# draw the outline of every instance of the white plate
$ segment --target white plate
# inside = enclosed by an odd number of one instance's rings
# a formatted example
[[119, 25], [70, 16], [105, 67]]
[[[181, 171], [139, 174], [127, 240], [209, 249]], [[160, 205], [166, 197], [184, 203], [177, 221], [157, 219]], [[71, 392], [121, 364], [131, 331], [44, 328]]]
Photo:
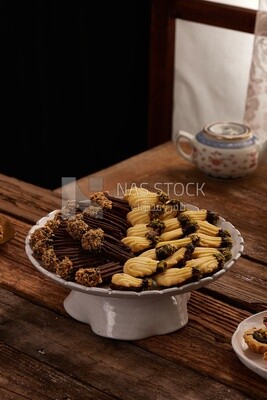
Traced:
[[[33, 253], [29, 243], [30, 236], [33, 231], [46, 223], [48, 219], [52, 219], [58, 210], [55, 210], [38, 221], [30, 230], [26, 238], [26, 244], [25, 248], [27, 256], [35, 267], [41, 272], [48, 277], [70, 289], [95, 295], [119, 298], [140, 297], [152, 297], [166, 295], [171, 296], [186, 293], [204, 286], [214, 281], [223, 275], [228, 270], [229, 270], [242, 254], [244, 249], [244, 241], [240, 233], [231, 223], [220, 217], [217, 225], [223, 229], [227, 230], [230, 234], [233, 242], [232, 253], [232, 258], [224, 264], [223, 268], [211, 276], [203, 278], [198, 281], [186, 284], [180, 287], [174, 287], [161, 290], [151, 290], [139, 292], [129, 291], [113, 290], [109, 288], [95, 287], [87, 287], [73, 282], [67, 281], [63, 279], [55, 273], [50, 272], [44, 268], [42, 266], [37, 259], [33, 257]], [[193, 209], [198, 209], [194, 205], [186, 204], [185, 207]]]
[[262, 312], [255, 314], [242, 321], [238, 326], [232, 337], [232, 346], [236, 354], [242, 363], [251, 370], [265, 379], [267, 379], [267, 361], [263, 360], [263, 354], [258, 354], [249, 349], [243, 338], [243, 335], [246, 330], [255, 327], [263, 327], [263, 317], [267, 314], [267, 310]]

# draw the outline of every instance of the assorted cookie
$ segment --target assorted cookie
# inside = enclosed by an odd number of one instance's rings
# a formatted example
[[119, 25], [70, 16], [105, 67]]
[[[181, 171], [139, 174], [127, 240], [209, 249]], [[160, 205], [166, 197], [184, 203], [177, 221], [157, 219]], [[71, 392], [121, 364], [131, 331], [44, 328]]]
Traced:
[[217, 212], [206, 210], [189, 210], [179, 201], [170, 198], [163, 192], [152, 192], [142, 188], [134, 187], [126, 191], [123, 198], [112, 197], [108, 192], [96, 192], [85, 202], [67, 201], [63, 208], [55, 214], [54, 218], [47, 220], [44, 226], [37, 227], [30, 235], [29, 244], [35, 257], [43, 267], [59, 276], [63, 279], [91, 287], [108, 287], [119, 290], [132, 290], [137, 291], [166, 288], [183, 285], [213, 274], [223, 267], [224, 263], [231, 258], [232, 238], [228, 231], [218, 227], [219, 216]]
[[250, 349], [254, 352], [262, 355], [263, 359], [267, 361], [267, 314], [265, 315], [263, 319], [263, 325], [261, 326], [256, 327], [256, 326], [248, 329], [244, 332], [243, 337], [245, 342]]

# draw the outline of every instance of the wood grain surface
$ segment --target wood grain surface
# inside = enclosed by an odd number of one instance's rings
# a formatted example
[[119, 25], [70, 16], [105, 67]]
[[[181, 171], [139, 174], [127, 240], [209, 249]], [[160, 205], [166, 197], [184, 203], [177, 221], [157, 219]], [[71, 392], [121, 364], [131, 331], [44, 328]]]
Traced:
[[[229, 271], [220, 278], [207, 286], [192, 292], [188, 305], [189, 321], [182, 329], [172, 333], [134, 341], [126, 341], [104, 338], [92, 332], [90, 326], [71, 318], [64, 309], [63, 302], [70, 291], [41, 274], [30, 262], [25, 252], [25, 239], [32, 225], [49, 212], [61, 207], [66, 188], [50, 191], [0, 174], [0, 214], [6, 216], [15, 227], [15, 236], [8, 242], [0, 246], [0, 397], [5, 400], [30, 399], [102, 399], [137, 399], [234, 400], [266, 400], [266, 381], [245, 367], [238, 359], [231, 346], [231, 337], [240, 322], [251, 315], [267, 309], [266, 216], [266, 162], [262, 162], [256, 172], [241, 180], [231, 181], [218, 181], [205, 176], [188, 163], [180, 160], [172, 143], [169, 142], [76, 182], [78, 195], [86, 198], [90, 195], [95, 184], [102, 183], [102, 188], [116, 195], [118, 186], [145, 183], [150, 190], [168, 184], [170, 195], [201, 208], [217, 211], [240, 231], [245, 241], [245, 252]], [[176, 190], [189, 184], [190, 192], [184, 192], [182, 196]], [[203, 184], [203, 193], [196, 194], [193, 190]]]

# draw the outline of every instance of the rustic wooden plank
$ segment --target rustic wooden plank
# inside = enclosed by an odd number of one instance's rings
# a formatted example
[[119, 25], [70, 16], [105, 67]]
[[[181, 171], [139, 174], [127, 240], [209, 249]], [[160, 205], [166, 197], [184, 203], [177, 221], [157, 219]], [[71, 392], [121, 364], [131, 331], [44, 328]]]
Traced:
[[[250, 394], [257, 386], [259, 393], [263, 392], [265, 382], [255, 377], [251, 390], [243, 393], [234, 388], [235, 382], [228, 387], [221, 384], [217, 376], [214, 380], [205, 376], [206, 363], [211, 369], [217, 361], [208, 357], [207, 346], [212, 346], [211, 353], [221, 350], [229, 350], [229, 345], [218, 343], [213, 337], [216, 332], [217, 326], [204, 335], [204, 342], [202, 347], [195, 331], [202, 322], [200, 302], [196, 303], [198, 312], [193, 316], [196, 327], [190, 326], [186, 333], [183, 329], [174, 334], [151, 338], [137, 343], [102, 338], [92, 333], [87, 325], [54, 313], [11, 294], [0, 288], [1, 319], [0, 330], [3, 351], [0, 352], [0, 365], [8, 364], [8, 371], [12, 370], [19, 381], [16, 385], [14, 380], [12, 389], [19, 391], [18, 385], [23, 384], [28, 390], [31, 385], [24, 383], [24, 378], [28, 375], [37, 382], [36, 390], [42, 392], [48, 381], [53, 379], [53, 393], [56, 394], [60, 387], [68, 388], [74, 378], [77, 382], [73, 389], [86, 393], [90, 386], [104, 394], [113, 396], [117, 399], [151, 399], [159, 398], [176, 399], [179, 391], [179, 398], [194, 400], [205, 400], [209, 398], [236, 400], [250, 399]], [[250, 374], [241, 365], [240, 376], [249, 381]], [[23, 364], [18, 366], [13, 358], [18, 354]], [[239, 365], [233, 356], [233, 374]], [[226, 329], [219, 326], [219, 331], [225, 333]], [[223, 374], [222, 367], [216, 374]], [[80, 396], [72, 398], [92, 398]], [[192, 352], [192, 345], [197, 351]], [[5, 372], [5, 379], [10, 375]], [[197, 368], [193, 365], [197, 360]], [[203, 326], [204, 333], [208, 330]], [[156, 344], [156, 348], [150, 344]], [[25, 372], [23, 372], [25, 361]]]
[[[133, 183], [138, 184], [142, 183], [148, 188], [152, 190], [156, 183], [159, 183], [164, 190], [168, 183], [173, 194], [173, 185], [178, 183], [177, 190], [179, 196], [179, 184], [182, 183], [194, 182], [205, 183], [205, 186], [209, 183], [208, 188], [204, 187], [204, 190], [211, 190], [210, 185], [214, 186], [216, 195], [219, 196], [217, 189], [221, 189], [222, 196], [224, 196], [223, 188], [233, 187], [233, 193], [238, 186], [251, 186], [253, 195], [253, 188], [263, 192], [266, 187], [266, 182], [262, 179], [267, 169], [267, 160], [263, 158], [257, 170], [246, 177], [241, 179], [226, 181], [208, 177], [191, 164], [180, 157], [177, 152], [173, 143], [169, 141], [145, 152], [143, 152], [95, 173], [84, 177], [77, 180], [78, 188], [86, 195], [90, 194], [90, 178], [96, 178], [103, 179], [103, 189], [108, 190], [114, 195], [118, 194], [117, 187], [126, 183], [130, 185]], [[195, 195], [194, 191], [192, 188], [188, 196], [186, 190], [184, 194], [187, 201], [192, 197], [201, 197]], [[61, 187], [53, 191], [61, 195]]]
[[[17, 234], [16, 239], [14, 239], [0, 248], [0, 251], [4, 249], [3, 256], [1, 260], [1, 284], [35, 302], [60, 313], [65, 313], [62, 304], [64, 298], [68, 291], [46, 278], [30, 264], [24, 253], [23, 247], [25, 236], [29, 226], [19, 221], [14, 221]], [[267, 281], [264, 272], [265, 267], [260, 265], [256, 265], [246, 260], [239, 260], [231, 270], [216, 282], [208, 286], [218, 285], [216, 289], [216, 295], [221, 294], [226, 301], [233, 298], [240, 302], [242, 298], [244, 308], [246, 305], [249, 311], [251, 298], [246, 295], [250, 290], [252, 275], [254, 280], [257, 279], [258, 287], [258, 297], [254, 294], [253, 299], [255, 303], [259, 302], [264, 291], [263, 283]], [[232, 286], [230, 282], [234, 282], [237, 287], [236, 281], [233, 274], [238, 274], [247, 276], [248, 280], [243, 279], [244, 282], [240, 282], [240, 287], [236, 294], [231, 291]], [[12, 261], [12, 269], [9, 265], [15, 250], [16, 254], [16, 263]], [[212, 313], [216, 314], [219, 308], [216, 306], [214, 310], [211, 306]], [[235, 318], [233, 326], [236, 326], [238, 321]], [[222, 307], [223, 313], [228, 316], [225, 312], [225, 307]], [[226, 280], [224, 284], [220, 284], [220, 282]], [[214, 353], [220, 352], [218, 348]], [[199, 344], [199, 352], [202, 348]], [[189, 347], [188, 353], [192, 352]], [[189, 343], [193, 343], [191, 339]], [[197, 294], [193, 294], [193, 297]], [[190, 318], [190, 324], [192, 323]]]
[[170, 14], [170, 1], [166, 1], [152, 0], [151, 5], [149, 48], [149, 60], [148, 64], [149, 68], [148, 79], [148, 102], [147, 141], [148, 147], [151, 148], [171, 138], [172, 126], [174, 78], [175, 35], [175, 19]]
[[[1, 285], [40, 305], [63, 314], [65, 314], [62, 303], [68, 292], [66, 289], [58, 285], [46, 278], [38, 271], [31, 264], [24, 253], [23, 246], [25, 235], [28, 229], [28, 225], [19, 221], [17, 223], [13, 221], [16, 225], [17, 237], [0, 248], [0, 252], [4, 249], [1, 259]], [[225, 302], [237, 302], [237, 304], [247, 310], [252, 310], [251, 301], [253, 300], [255, 312], [262, 309], [260, 304], [266, 291], [266, 280], [265, 267], [243, 259], [237, 262], [233, 268], [217, 281], [213, 283], [206, 289], [215, 296], [223, 298]], [[228, 333], [233, 331], [234, 327], [238, 325], [238, 319], [236, 315], [234, 320], [228, 308], [224, 304], [212, 299], [210, 310], [209, 318], [216, 330], [216, 325], [213, 320], [214, 316], [220, 311], [231, 321], [232, 325]], [[192, 316], [198, 308], [199, 298], [190, 313], [190, 319], [189, 324], [193, 323]], [[253, 289], [253, 296], [246, 295], [251, 292], [251, 285], [256, 280], [257, 285], [256, 290]], [[16, 251], [16, 262], [12, 261], [12, 268], [10, 268], [10, 260]], [[249, 315], [249, 311], [241, 313], [240, 321], [244, 318]], [[188, 347], [188, 357], [191, 357], [192, 349]], [[200, 295], [193, 292], [192, 299]], [[222, 351], [218, 347], [214, 353]], [[201, 352], [201, 343], [199, 346], [198, 352]], [[244, 278], [240, 279], [240, 285], [238, 284], [239, 280], [244, 274]], [[214, 365], [214, 360], [211, 359], [211, 364]], [[194, 343], [191, 338], [189, 343]], [[182, 343], [183, 348], [187, 343]], [[198, 325], [197, 329], [199, 332], [200, 328]], [[204, 334], [201, 332], [201, 338]], [[235, 288], [233, 292], [233, 284]], [[195, 353], [194, 357], [198, 357]]]
[[[115, 398], [99, 391], [90, 385], [83, 383], [67, 374], [65, 374], [52, 367], [47, 365], [35, 357], [31, 357], [16, 349], [11, 347], [0, 341], [0, 389], [1, 399], [25, 399], [38, 400], [61, 399], [95, 399], [110, 400]], [[36, 353], [42, 353], [43, 350], [35, 349]], [[3, 391], [1, 393], [1, 385], [4, 385]], [[31, 346], [30, 342], [28, 345]]]
[[0, 174], [0, 213], [10, 216], [14, 216], [22, 220], [32, 224], [49, 212], [61, 206], [61, 196], [58, 194], [50, 190], [41, 188], [23, 181]]
[[[21, 396], [21, 395], [12, 391], [10, 391], [3, 387], [0, 387], [0, 395], [2, 400], [25, 400], [25, 396]], [[5, 384], [5, 382], [4, 380], [0, 381]]]
[[234, 265], [230, 270], [219, 279], [201, 289], [201, 292], [206, 293], [218, 299], [222, 299], [225, 302], [249, 311], [255, 313], [262, 311], [267, 310], [267, 272], [266, 267], [241, 258]]
[[214, 26], [249, 33], [254, 33], [257, 10], [247, 9], [249, 8], [240, 7], [228, 4], [222, 4], [215, 2], [209, 2], [201, 0], [190, 0], [190, 2], [185, 0], [176, 0], [171, 3], [173, 4], [171, 12], [172, 17]]
[[167, 359], [185, 366], [189, 366], [192, 370], [197, 371], [206, 376], [210, 376], [217, 380], [226, 384], [230, 387], [241, 391], [251, 398], [266, 398], [265, 390], [266, 384], [265, 380], [252, 372], [248, 369], [240, 362], [231, 346], [231, 338], [238, 324], [245, 318], [252, 315], [237, 308], [234, 308], [212, 298], [195, 291], [191, 295], [188, 306], [189, 316], [189, 321], [187, 325], [181, 329], [173, 333], [167, 335], [167, 338], [162, 336], [155, 336], [149, 339], [138, 341], [138, 345]]
[[[18, 392], [18, 397], [34, 398], [35, 393], [26, 392], [31, 388], [24, 383], [28, 374], [32, 383], [36, 380], [39, 398], [59, 398], [59, 386], [49, 393], [43, 389], [53, 379], [55, 370], [59, 382], [70, 384], [72, 379], [78, 381], [70, 397], [77, 398], [78, 390], [89, 391], [91, 396], [101, 393], [112, 398], [134, 399], [138, 398], [149, 399], [160, 398], [177, 399], [177, 390], [181, 398], [191, 400], [212, 398], [221, 399], [263, 399], [265, 395], [266, 381], [250, 371], [239, 361], [231, 347], [231, 337], [239, 322], [253, 313], [266, 309], [266, 236], [265, 227], [266, 205], [262, 200], [262, 194], [267, 193], [267, 182], [261, 178], [266, 175], [267, 160], [263, 160], [256, 173], [238, 181], [226, 182], [207, 178], [188, 163], [179, 160], [172, 143], [167, 143], [151, 151], [134, 157], [91, 176], [103, 182], [102, 190], [117, 191], [119, 184], [146, 183], [149, 189], [153, 190], [157, 184], [170, 188], [170, 193], [186, 202], [217, 211], [235, 225], [241, 232], [245, 240], [245, 254], [224, 276], [206, 287], [192, 293], [188, 306], [189, 320], [185, 327], [173, 333], [132, 342], [113, 340], [100, 337], [92, 332], [89, 325], [83, 324], [73, 319], [64, 311], [63, 300], [69, 291], [44, 277], [28, 260], [24, 248], [25, 238], [32, 224], [48, 212], [61, 205], [62, 189], [52, 192], [10, 178], [0, 176], [0, 212], [9, 217], [15, 228], [15, 237], [0, 247], [1, 268], [0, 273], [0, 344], [0, 384], [4, 398], [11, 399]], [[204, 182], [204, 194], [185, 192], [182, 196], [175, 192], [174, 183], [194, 190]], [[88, 196], [91, 190], [89, 176], [76, 183], [83, 196]], [[26, 362], [29, 369], [23, 367]], [[255, 231], [258, 238], [255, 242]]]

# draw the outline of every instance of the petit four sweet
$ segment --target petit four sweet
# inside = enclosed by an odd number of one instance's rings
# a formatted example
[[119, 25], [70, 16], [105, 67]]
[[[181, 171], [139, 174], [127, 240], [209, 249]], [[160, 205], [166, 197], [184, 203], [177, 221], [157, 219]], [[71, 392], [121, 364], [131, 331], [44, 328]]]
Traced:
[[254, 352], [263, 355], [263, 359], [267, 361], [267, 314], [263, 319], [263, 326], [259, 326], [257, 327], [255, 326], [246, 330], [243, 335], [244, 340], [248, 347]]

